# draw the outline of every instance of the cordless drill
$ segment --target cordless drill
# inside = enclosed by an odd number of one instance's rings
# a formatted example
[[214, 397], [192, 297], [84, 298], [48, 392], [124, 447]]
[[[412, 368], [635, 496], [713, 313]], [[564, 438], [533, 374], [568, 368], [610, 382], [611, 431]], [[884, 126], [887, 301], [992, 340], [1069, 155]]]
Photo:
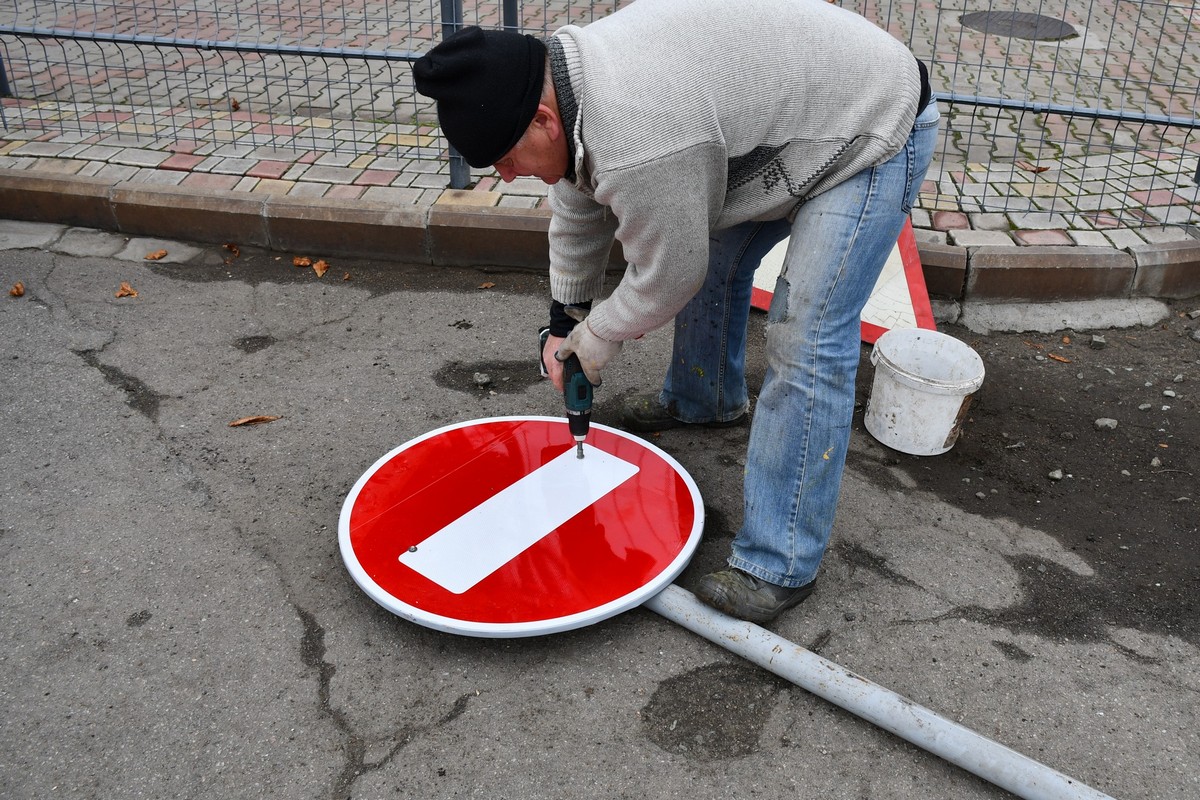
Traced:
[[569, 428], [576, 444], [576, 455], [578, 459], [584, 458], [583, 445], [589, 430], [593, 398], [593, 386], [586, 377], [577, 355], [571, 354], [563, 363], [563, 391]]

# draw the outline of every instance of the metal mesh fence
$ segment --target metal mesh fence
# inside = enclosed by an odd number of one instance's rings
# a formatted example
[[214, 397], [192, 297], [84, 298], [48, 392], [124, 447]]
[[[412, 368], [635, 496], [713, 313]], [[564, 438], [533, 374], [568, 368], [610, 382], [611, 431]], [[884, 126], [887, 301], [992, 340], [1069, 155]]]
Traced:
[[[149, 2], [142, 0], [5, 0], [0, 5], [0, 54], [5, 68], [4, 139], [29, 140], [51, 134], [158, 150], [186, 142], [233, 142], [295, 159], [315, 151], [340, 154], [349, 163], [363, 154], [444, 169], [445, 151], [429, 104], [412, 92], [408, 63], [440, 38], [446, 18], [487, 27], [511, 26], [543, 35], [568, 22], [583, 24], [623, 4], [558, 0], [453, 3], [313, 0]], [[944, 112], [942, 144], [921, 203], [925, 209], [1062, 215], [1070, 227], [1096, 228], [1200, 222], [1197, 169], [1200, 85], [1200, 7], [1190, 2], [1135, 2], [1128, 0], [1020, 0], [1009, 4], [898, 0], [845, 0], [842, 4], [871, 19], [906, 43], [927, 63]]]

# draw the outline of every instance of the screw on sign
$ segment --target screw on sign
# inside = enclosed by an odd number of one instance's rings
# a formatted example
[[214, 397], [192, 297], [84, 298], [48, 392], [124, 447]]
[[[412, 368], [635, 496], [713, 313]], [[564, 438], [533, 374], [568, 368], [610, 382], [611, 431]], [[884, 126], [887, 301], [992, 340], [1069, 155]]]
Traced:
[[397, 447], [374, 464], [356, 483], [343, 505], [338, 529], [342, 558], [355, 581], [372, 599], [399, 616], [435, 629], [474, 636], [506, 637], [546, 634], [589, 625], [636, 606], [668, 585], [683, 570], [699, 542], [704, 509], [694, 482], [674, 459], [649, 443], [603, 425], [592, 425], [583, 460], [576, 458], [574, 443], [563, 418], [508, 417], [478, 420], [442, 428]]

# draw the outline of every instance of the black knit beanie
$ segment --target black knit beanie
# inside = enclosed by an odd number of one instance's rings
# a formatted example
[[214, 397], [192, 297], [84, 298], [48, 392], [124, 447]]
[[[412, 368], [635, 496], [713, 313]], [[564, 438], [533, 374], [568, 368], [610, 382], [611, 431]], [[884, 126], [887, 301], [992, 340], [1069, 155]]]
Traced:
[[535, 37], [508, 31], [485, 30], [471, 25], [451, 35], [414, 63], [412, 70], [417, 91], [436, 100], [439, 120], [443, 134], [472, 167], [481, 168], [493, 165], [519, 141], [535, 115], [542, 93], [546, 53], [545, 44]]

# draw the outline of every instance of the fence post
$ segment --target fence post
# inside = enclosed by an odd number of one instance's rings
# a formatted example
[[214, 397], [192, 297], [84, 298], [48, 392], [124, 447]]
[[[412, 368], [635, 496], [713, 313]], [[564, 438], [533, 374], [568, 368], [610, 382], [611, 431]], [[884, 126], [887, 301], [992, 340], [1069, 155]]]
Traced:
[[8, 98], [13, 96], [8, 82], [3, 54], [0, 54], [0, 97]]
[[[463, 13], [462, 0], [441, 0], [442, 32], [443, 39], [453, 34], [463, 26]], [[465, 189], [470, 183], [470, 166], [451, 144], [449, 153], [450, 189]]]
[[521, 23], [518, 0], [503, 0], [502, 17], [502, 23], [505, 30], [518, 31], [521, 27]]

